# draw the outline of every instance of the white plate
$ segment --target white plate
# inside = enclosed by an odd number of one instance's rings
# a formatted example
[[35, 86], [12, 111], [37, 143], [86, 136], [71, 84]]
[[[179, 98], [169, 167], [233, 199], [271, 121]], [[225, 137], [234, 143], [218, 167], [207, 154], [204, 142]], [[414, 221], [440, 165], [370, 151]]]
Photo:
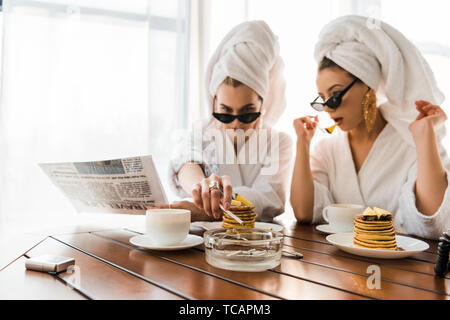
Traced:
[[429, 248], [428, 244], [420, 240], [404, 236], [396, 235], [397, 246], [405, 250], [403, 251], [397, 251], [373, 249], [358, 247], [353, 244], [353, 232], [349, 233], [338, 233], [327, 236], [326, 240], [343, 251], [353, 254], [365, 257], [387, 259], [396, 259], [405, 258], [421, 252]]
[[[325, 224], [321, 225], [317, 225], [316, 227], [316, 231], [317, 230], [324, 233], [331, 234], [342, 232], [343, 231], [338, 231], [333, 229], [329, 224]], [[352, 231], [353, 226], [352, 228], [348, 231]]]
[[197, 246], [203, 243], [203, 237], [198, 236], [196, 235], [188, 234], [185, 240], [180, 243], [176, 245], [169, 246], [165, 246], [157, 245], [151, 242], [147, 235], [141, 235], [135, 236], [129, 239], [130, 242], [135, 245], [147, 249], [166, 251], [181, 250]]
[[[206, 230], [209, 230], [218, 228], [222, 228], [222, 222], [220, 221], [211, 222], [205, 221], [198, 221], [196, 222], [192, 222], [191, 225], [192, 226], [200, 227]], [[255, 222], [255, 228], [271, 228], [271, 230], [276, 232], [280, 232], [285, 228], [282, 226], [277, 224], [262, 222]]]

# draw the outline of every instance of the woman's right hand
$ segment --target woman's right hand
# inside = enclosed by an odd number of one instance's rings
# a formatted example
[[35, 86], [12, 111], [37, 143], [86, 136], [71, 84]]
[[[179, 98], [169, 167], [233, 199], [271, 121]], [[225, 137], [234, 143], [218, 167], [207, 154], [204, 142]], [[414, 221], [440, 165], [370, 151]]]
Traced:
[[318, 123], [318, 116], [306, 116], [304, 117], [298, 118], [294, 120], [293, 124], [296, 131], [297, 137], [299, 142], [304, 142], [308, 144], [306, 145], [310, 145], [310, 143], [315, 133]]

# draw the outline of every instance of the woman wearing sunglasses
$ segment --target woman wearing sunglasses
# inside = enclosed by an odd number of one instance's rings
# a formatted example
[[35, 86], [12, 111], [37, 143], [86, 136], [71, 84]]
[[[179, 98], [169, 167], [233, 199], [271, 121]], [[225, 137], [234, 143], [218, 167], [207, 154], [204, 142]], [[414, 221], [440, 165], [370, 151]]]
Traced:
[[294, 120], [297, 137], [297, 151], [291, 189], [291, 203], [298, 221], [306, 223], [322, 223], [322, 209], [333, 203], [347, 203], [380, 208], [390, 211], [394, 216], [394, 225], [397, 231], [435, 239], [450, 227], [450, 193], [448, 185], [450, 162], [441, 140], [445, 133], [444, 123], [448, 118], [439, 106], [444, 98], [436, 85], [433, 73], [417, 48], [399, 32], [386, 23], [380, 22], [379, 26], [368, 25], [365, 17], [347, 16], [332, 21], [321, 31], [315, 51], [315, 57], [319, 64], [316, 82], [319, 95], [310, 105], [316, 110], [327, 112], [339, 127], [333, 135], [317, 142], [310, 152], [310, 145], [318, 124], [318, 117], [307, 116]]
[[249, 21], [241, 24], [232, 29], [224, 38], [210, 60], [206, 74], [206, 89], [210, 118], [184, 142], [171, 163], [171, 183], [179, 197], [192, 197], [193, 201], [184, 200], [171, 204], [170, 207], [191, 209], [192, 220], [221, 220], [222, 212], [220, 205], [228, 209], [234, 194], [237, 193], [253, 203], [258, 220], [269, 221], [284, 211], [285, 193], [289, 179], [289, 168], [292, 155], [292, 142], [287, 134], [278, 133], [270, 129], [285, 109], [285, 87], [283, 62], [279, 54], [279, 46], [277, 38], [264, 21]]

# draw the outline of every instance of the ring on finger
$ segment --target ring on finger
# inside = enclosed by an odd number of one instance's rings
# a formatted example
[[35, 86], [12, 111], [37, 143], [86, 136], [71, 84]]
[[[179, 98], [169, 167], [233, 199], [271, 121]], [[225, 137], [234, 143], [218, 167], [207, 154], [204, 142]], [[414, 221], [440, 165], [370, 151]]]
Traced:
[[219, 185], [218, 181], [214, 180], [212, 180], [211, 182], [210, 180], [208, 187], [209, 187], [209, 191], [216, 189], [219, 189]]

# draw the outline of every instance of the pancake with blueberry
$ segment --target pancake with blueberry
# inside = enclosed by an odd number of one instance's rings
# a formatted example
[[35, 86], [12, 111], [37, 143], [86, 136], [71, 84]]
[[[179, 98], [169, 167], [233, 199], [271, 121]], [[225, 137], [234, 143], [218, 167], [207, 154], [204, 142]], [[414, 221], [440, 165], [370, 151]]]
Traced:
[[368, 207], [362, 214], [354, 218], [353, 243], [355, 246], [374, 249], [385, 250], [397, 250], [396, 236], [395, 229], [393, 225], [393, 217], [391, 213], [385, 210], [376, 207], [372, 208]]

